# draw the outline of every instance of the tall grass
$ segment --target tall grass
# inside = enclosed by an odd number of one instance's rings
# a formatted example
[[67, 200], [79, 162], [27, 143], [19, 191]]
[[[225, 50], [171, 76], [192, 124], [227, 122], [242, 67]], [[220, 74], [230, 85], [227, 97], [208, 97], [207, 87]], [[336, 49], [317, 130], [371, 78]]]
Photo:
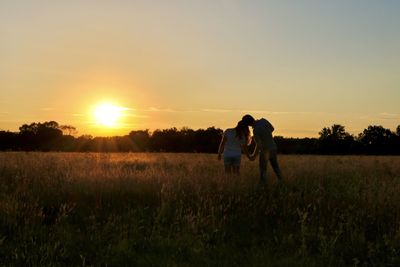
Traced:
[[286, 183], [278, 184], [273, 173], [269, 173], [267, 187], [258, 188], [258, 164], [244, 160], [240, 176], [226, 176], [223, 172], [222, 163], [217, 161], [215, 155], [193, 154], [122, 154], [36, 153], [0, 153], [0, 265], [5, 266], [400, 266], [400, 157], [330, 156], [281, 156], [280, 160]]

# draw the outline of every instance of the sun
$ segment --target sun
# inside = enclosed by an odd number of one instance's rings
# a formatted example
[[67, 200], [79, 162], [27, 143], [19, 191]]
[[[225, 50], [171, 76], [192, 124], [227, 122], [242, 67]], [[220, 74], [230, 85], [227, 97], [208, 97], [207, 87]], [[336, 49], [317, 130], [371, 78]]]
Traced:
[[118, 122], [122, 115], [123, 108], [113, 104], [107, 103], [102, 103], [98, 105], [97, 105], [94, 110], [94, 116], [97, 124], [107, 127], [112, 128], [114, 128], [118, 126]]

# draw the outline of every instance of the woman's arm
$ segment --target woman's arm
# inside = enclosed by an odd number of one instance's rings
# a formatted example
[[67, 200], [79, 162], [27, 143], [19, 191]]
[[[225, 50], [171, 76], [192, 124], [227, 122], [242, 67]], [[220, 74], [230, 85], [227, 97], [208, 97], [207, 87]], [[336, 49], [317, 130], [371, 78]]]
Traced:
[[251, 155], [250, 154], [249, 149], [248, 151], [248, 146], [245, 144], [242, 145], [242, 150], [246, 156], [247, 156], [249, 160], [253, 160]]
[[220, 143], [218, 153], [218, 160], [221, 160], [221, 156], [224, 150], [225, 145], [226, 141], [226, 137], [224, 134], [223, 136]]
[[[259, 151], [259, 147], [255, 138], [253, 136], [247, 143], [242, 146], [243, 151], [245, 154], [249, 159], [249, 160], [254, 161], [257, 156]], [[248, 148], [251, 144], [253, 142], [255, 143], [255, 147], [253, 152], [251, 154]]]
[[249, 157], [250, 160], [253, 161], [255, 160], [258, 154], [260, 149], [258, 143], [257, 145], [257, 141], [253, 152]]

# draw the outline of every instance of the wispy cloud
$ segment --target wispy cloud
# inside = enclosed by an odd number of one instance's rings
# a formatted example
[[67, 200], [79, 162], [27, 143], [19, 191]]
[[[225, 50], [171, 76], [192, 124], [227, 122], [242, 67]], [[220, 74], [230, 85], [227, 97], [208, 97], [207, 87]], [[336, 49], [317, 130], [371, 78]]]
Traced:
[[[304, 115], [314, 113], [312, 112], [296, 111], [289, 111], [291, 112], [285, 111], [278, 111], [274, 112], [274, 111], [269, 114], [280, 115], [292, 114], [297, 115]], [[319, 112], [314, 112], [317, 113], [321, 113]]]
[[149, 109], [145, 111], [158, 112], [177, 112], [179, 111], [169, 108], [161, 108], [153, 107], [149, 107]]
[[46, 111], [44, 112], [48, 111], [52, 111], [55, 109], [51, 107], [43, 107], [39, 109], [42, 111]]
[[290, 128], [283, 128], [278, 130], [281, 132], [285, 132], [284, 133], [288, 132], [297, 134], [302, 133], [312, 134], [316, 134], [321, 130], [317, 129], [306, 129]]
[[359, 119], [364, 120], [400, 120], [400, 115], [399, 113], [395, 113], [381, 112], [383, 113], [373, 114], [364, 114], [360, 116], [359, 115]]
[[142, 118], [149, 118], [151, 117], [147, 115], [135, 114], [124, 114], [123, 116], [127, 117]]
[[231, 112], [238, 113], [257, 114], [262, 114], [277, 115], [296, 114], [309, 114], [312, 112], [296, 111], [281, 111], [261, 110], [250, 110], [230, 109], [215, 109], [205, 108], [201, 110], [203, 111], [210, 112], [219, 112], [224, 113]]
[[316, 113], [322, 113], [320, 112], [316, 112], [294, 111], [281, 111], [259, 110], [247, 110], [235, 109], [213, 108], [204, 108], [192, 110], [189, 110], [165, 108], [150, 107], [147, 109], [139, 110], [137, 111], [148, 112], [166, 112], [187, 113], [199, 112], [230, 113], [252, 114], [280, 115], [286, 115], [291, 114], [298, 115]]
[[39, 68], [36, 66], [30, 66], [10, 65], [12, 66], [8, 65], [0, 64], [0, 69], [4, 69], [16, 71], [21, 72], [40, 73], [52, 74], [69, 75], [78, 73], [77, 71], [65, 70], [59, 70], [51, 68]]
[[393, 120], [400, 119], [400, 114], [395, 113], [391, 113], [383, 112], [384, 113], [380, 113], [379, 116], [382, 119], [389, 120]]
[[118, 108], [121, 110], [128, 111], [128, 110], [131, 111], [136, 111], [136, 109], [135, 108], [123, 107]]
[[138, 125], [135, 123], [119, 123], [117, 127], [115, 128], [122, 129], [131, 129], [136, 126]]
[[209, 112], [224, 113], [233, 112], [237, 112], [237, 110], [225, 109], [212, 109], [204, 108], [206, 109], [202, 109], [202, 111]]
[[229, 109], [215, 109], [205, 108], [201, 110], [203, 111], [210, 112], [216, 112], [225, 113], [232, 112], [236, 113], [253, 114], [259, 114], [278, 115], [296, 114], [300, 115], [301, 114], [309, 114], [312, 112], [296, 111], [280, 111], [260, 110], [249, 110]]

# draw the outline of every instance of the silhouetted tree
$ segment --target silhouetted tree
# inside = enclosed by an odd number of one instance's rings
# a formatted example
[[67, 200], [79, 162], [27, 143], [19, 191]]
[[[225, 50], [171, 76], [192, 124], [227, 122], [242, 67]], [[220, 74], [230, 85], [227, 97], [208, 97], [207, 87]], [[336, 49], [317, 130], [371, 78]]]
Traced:
[[318, 139], [314, 138], [287, 138], [280, 136], [275, 136], [274, 139], [277, 144], [278, 149], [278, 153], [289, 154], [314, 154], [318, 153]]
[[335, 124], [330, 127], [331, 128], [325, 127], [319, 132], [320, 137], [319, 138], [319, 152], [326, 154], [345, 154], [349, 153], [352, 147], [354, 141], [354, 137], [345, 131], [345, 127], [339, 124]]
[[90, 135], [82, 135], [77, 138], [76, 137], [75, 147], [75, 151], [84, 152], [92, 151], [91, 148], [91, 143], [93, 139], [94, 138]]
[[396, 132], [396, 138], [394, 148], [393, 148], [395, 152], [395, 154], [400, 154], [400, 124], [398, 127], [397, 125]]
[[371, 154], [379, 154], [394, 153], [392, 145], [394, 145], [395, 139], [395, 135], [390, 129], [386, 129], [380, 125], [375, 127], [375, 126], [370, 126], [366, 129], [359, 135], [359, 140], [363, 147], [365, 152]]
[[181, 151], [180, 140], [177, 128], [174, 127], [172, 128], [162, 130], [158, 130], [158, 129], [153, 132], [151, 139], [151, 147], [153, 151], [157, 151], [164, 152], [162, 151], [177, 152], [184, 152], [182, 151]]
[[[84, 135], [77, 138], [73, 136], [76, 132], [75, 127], [68, 125], [60, 125], [54, 121], [49, 122], [25, 124], [20, 127], [18, 133], [6, 131], [0, 131], [0, 150], [47, 151], [71, 151], [122, 152], [156, 151], [175, 152], [185, 152], [216, 153], [223, 131], [214, 127], [203, 129], [194, 130], [187, 127], [156, 130], [152, 133], [148, 130], [141, 130], [131, 131], [127, 136], [103, 137], [93, 137], [89, 135]], [[345, 131], [345, 127], [337, 123], [330, 127], [325, 127], [319, 132], [320, 138], [285, 138], [281, 136], [275, 136], [279, 153], [314, 154], [320, 153], [325, 154], [400, 154], [400, 126], [393, 132], [380, 126], [370, 126], [361, 133], [357, 139]]]
[[8, 131], [0, 131], [0, 150], [4, 151], [5, 150], [18, 150], [18, 135], [15, 133]]
[[77, 131], [75, 127], [70, 125], [62, 125], [58, 127], [60, 128], [58, 129], [62, 130], [63, 134], [66, 135], [76, 135], [77, 133]]
[[131, 131], [129, 134], [129, 138], [130, 138], [132, 142], [134, 147], [134, 151], [148, 151], [150, 148], [150, 133], [148, 129], [144, 130]]
[[19, 136], [21, 141], [22, 149], [25, 150], [38, 150], [45, 151], [54, 150], [58, 150], [57, 144], [57, 140], [62, 136], [62, 132], [59, 128], [58, 122], [53, 121], [41, 123], [32, 123], [28, 125], [26, 124], [22, 125], [19, 129], [20, 131]]
[[218, 149], [218, 146], [222, 136], [223, 132], [223, 130], [214, 127], [210, 127], [205, 130], [201, 129], [200, 129], [195, 132], [195, 142], [196, 146], [195, 148], [195, 152], [212, 153], [216, 153]]
[[319, 132], [320, 138], [320, 140], [324, 140], [328, 139], [333, 140], [343, 140], [347, 137], [351, 135], [345, 131], [345, 127], [339, 124], [335, 124], [330, 127], [330, 128], [325, 127]]

